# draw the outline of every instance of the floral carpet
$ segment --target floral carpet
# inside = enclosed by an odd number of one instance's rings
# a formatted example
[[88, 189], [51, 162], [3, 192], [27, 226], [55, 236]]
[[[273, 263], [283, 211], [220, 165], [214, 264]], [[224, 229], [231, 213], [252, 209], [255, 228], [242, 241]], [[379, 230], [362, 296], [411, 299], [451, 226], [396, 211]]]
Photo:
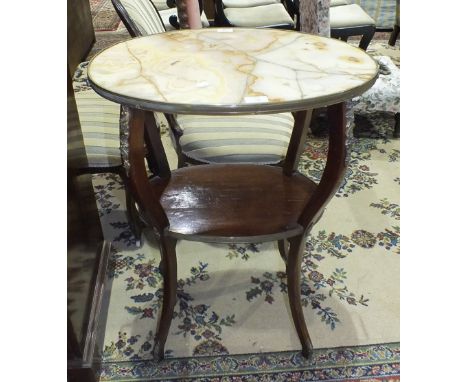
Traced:
[[[158, 268], [160, 256], [157, 244], [149, 231], [145, 231], [142, 247], [136, 247], [125, 216], [125, 200], [121, 181], [118, 176], [103, 174], [94, 176], [93, 182], [105, 237], [114, 243], [108, 271], [108, 280], [112, 286], [102, 359], [101, 381], [117, 380], [160, 381], [172, 380], [217, 381], [399, 381], [399, 255], [400, 251], [399, 164], [399, 140], [392, 139], [393, 116], [381, 113], [367, 116], [366, 123], [355, 129], [349, 166], [343, 185], [329, 204], [323, 217], [311, 232], [304, 253], [302, 267], [302, 303], [307, 324], [315, 349], [312, 360], [304, 360], [299, 353], [300, 344], [294, 329], [288, 306], [284, 264], [274, 243], [239, 245], [214, 245], [184, 241], [178, 242], [178, 299], [166, 347], [167, 360], [156, 365], [151, 359], [154, 332], [162, 297], [162, 278]], [[309, 137], [300, 164], [300, 171], [317, 182], [320, 178], [327, 156], [327, 138]], [[166, 130], [163, 139], [173, 169], [176, 157]]]

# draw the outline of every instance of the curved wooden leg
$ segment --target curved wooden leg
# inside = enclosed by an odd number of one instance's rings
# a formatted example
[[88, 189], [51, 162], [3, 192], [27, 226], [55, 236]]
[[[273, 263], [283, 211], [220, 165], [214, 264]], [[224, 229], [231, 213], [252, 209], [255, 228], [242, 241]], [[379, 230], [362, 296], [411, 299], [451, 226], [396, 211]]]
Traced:
[[306, 325], [301, 304], [301, 264], [305, 241], [305, 235], [303, 236], [299, 236], [289, 239], [290, 245], [287, 261], [286, 271], [287, 275], [288, 292], [289, 302], [294, 323], [294, 324], [302, 346], [302, 355], [306, 358], [311, 357], [313, 348]]
[[163, 270], [162, 274], [164, 283], [163, 290], [163, 299], [162, 310], [155, 338], [155, 345], [153, 355], [156, 361], [164, 359], [164, 349], [169, 330], [173, 316], [174, 308], [176, 301], [177, 279], [176, 239], [162, 236], [160, 242]]
[[127, 216], [130, 228], [136, 240], [136, 244], [139, 248], [141, 245], [141, 239], [143, 224], [140, 219], [139, 214], [137, 210], [135, 205], [135, 201], [132, 196], [130, 192], [127, 188], [127, 184], [124, 184], [124, 188], [126, 196], [126, 202]]
[[278, 248], [281, 256], [285, 263], [287, 263], [287, 255], [289, 250], [288, 241], [285, 239], [281, 239], [283, 240], [278, 240], [277, 245], [278, 243]]

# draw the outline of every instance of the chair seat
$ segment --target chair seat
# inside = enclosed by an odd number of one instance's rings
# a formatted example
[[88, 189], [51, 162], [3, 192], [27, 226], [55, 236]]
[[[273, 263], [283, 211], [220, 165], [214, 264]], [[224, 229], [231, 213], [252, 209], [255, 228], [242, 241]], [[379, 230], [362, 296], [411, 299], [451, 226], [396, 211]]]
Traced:
[[232, 25], [239, 27], [264, 27], [280, 25], [287, 25], [294, 28], [294, 22], [282, 4], [269, 4], [260, 6], [245, 8], [225, 8], [224, 13], [226, 17]]
[[339, 28], [354, 27], [371, 25], [375, 25], [375, 21], [357, 4], [350, 4], [352, 5], [347, 5], [332, 7], [330, 9], [330, 28]]
[[268, 166], [227, 164], [229, 165], [205, 165], [186, 167], [173, 171], [169, 180], [154, 179], [152, 185], [153, 191], [160, 201], [169, 221], [169, 234], [189, 240], [194, 239], [204, 241], [222, 241], [228, 237], [231, 243], [234, 236], [238, 242], [250, 242], [263, 236], [273, 235], [298, 234], [301, 229], [296, 223], [306, 204], [318, 186], [314, 182], [299, 173], [288, 176], [284, 175], [282, 167]]
[[75, 97], [81, 128], [82, 135], [88, 161], [88, 167], [97, 168], [117, 167], [122, 165], [120, 149], [120, 105], [103, 98], [91, 89], [83, 91], [75, 92]]
[[[167, 31], [176, 29], [169, 23], [169, 18], [173, 15], [177, 16], [177, 8], [171, 8], [169, 9], [159, 10], [159, 13], [166, 29]], [[208, 20], [204, 11], [203, 11], [201, 15], [201, 20], [203, 28], [204, 27], [209, 27], [210, 25]]]
[[347, 0], [331, 0], [330, 5], [331, 7], [338, 6], [349, 5], [349, 1]]
[[[179, 115], [177, 120], [183, 132], [180, 142], [183, 153], [193, 159], [207, 163], [251, 163], [274, 164], [279, 162], [285, 157], [294, 121], [293, 116], [289, 113], [267, 115], [229, 116], [218, 117], [214, 116]], [[76, 100], [89, 167], [109, 167], [121, 165], [119, 127], [119, 120], [120, 106], [101, 97], [91, 89], [75, 93]]]
[[223, 0], [223, 5], [227, 8], [245, 8], [259, 6], [271, 4], [279, 3], [282, 1], [280, 0]]
[[180, 115], [176, 119], [184, 133], [179, 142], [184, 154], [190, 158], [206, 163], [251, 163], [272, 164], [280, 162], [285, 157], [295, 119], [289, 112], [280, 114], [235, 116], [224, 116], [220, 117], [214, 116]]
[[89, 167], [106, 167], [121, 166], [119, 127], [120, 105], [109, 101], [101, 97], [92, 90], [88, 90], [75, 93], [75, 97], [79, 116], [84, 143], [88, 160]]

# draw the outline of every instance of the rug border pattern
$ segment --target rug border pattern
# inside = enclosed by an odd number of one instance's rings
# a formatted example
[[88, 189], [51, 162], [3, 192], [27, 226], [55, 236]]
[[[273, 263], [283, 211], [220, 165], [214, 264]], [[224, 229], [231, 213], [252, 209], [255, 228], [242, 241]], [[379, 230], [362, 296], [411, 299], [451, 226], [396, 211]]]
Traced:
[[152, 360], [129, 362], [113, 362], [103, 363], [100, 375], [100, 381], [199, 381], [222, 377], [223, 382], [251, 380], [253, 378], [267, 375], [272, 378], [267, 380], [316, 381], [362, 381], [369, 379], [376, 381], [399, 380], [400, 344], [395, 343], [316, 349], [312, 360], [306, 360], [296, 351], [199, 357], [170, 358], [158, 363]]

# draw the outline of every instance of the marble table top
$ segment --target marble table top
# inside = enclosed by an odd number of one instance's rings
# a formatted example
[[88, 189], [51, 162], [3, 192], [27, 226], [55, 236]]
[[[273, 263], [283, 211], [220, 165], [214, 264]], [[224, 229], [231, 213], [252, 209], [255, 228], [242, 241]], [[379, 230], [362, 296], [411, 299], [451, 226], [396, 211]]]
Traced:
[[378, 76], [378, 67], [375, 61], [363, 51], [338, 40], [297, 32], [271, 29], [217, 28], [175, 31], [132, 39], [115, 45], [99, 53], [89, 64], [88, 77], [93, 88], [102, 96], [116, 102], [138, 108], [173, 113], [212, 114], [268, 113], [308, 109], [342, 102], [364, 92], [372, 86]]

